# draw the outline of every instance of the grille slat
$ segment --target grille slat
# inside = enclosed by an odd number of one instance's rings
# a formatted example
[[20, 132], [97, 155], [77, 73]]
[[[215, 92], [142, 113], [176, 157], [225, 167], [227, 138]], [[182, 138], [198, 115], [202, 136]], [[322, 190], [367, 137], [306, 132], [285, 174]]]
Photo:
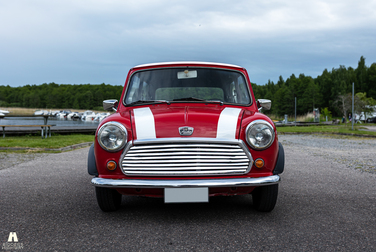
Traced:
[[181, 152], [175, 151], [177, 152], [172, 152], [154, 153], [150, 152], [150, 153], [143, 152], [143, 153], [132, 154], [132, 153], [126, 155], [132, 157], [152, 156], [167, 156], [172, 155], [170, 156], [179, 155], [194, 155], [219, 156], [223, 155], [228, 156], [232, 156], [236, 155], [243, 154], [243, 152], [233, 153], [217, 152], [213, 152], [209, 153], [197, 151], [193, 152]]
[[[209, 166], [205, 167], [189, 166], [181, 166], [183, 167], [178, 167], [166, 168], [168, 167], [160, 168], [155, 168], [157, 167], [150, 168], [147, 170], [154, 171], [161, 171], [159, 172], [166, 171], [187, 171], [194, 170], [192, 171], [213, 170], [218, 170], [235, 169], [241, 169], [241, 168], [245, 170], [249, 167], [245, 166], [233, 167], [225, 167]], [[127, 168], [127, 170], [132, 171], [144, 171], [144, 169], [143, 168], [139, 168], [131, 167], [132, 168]]]
[[[169, 155], [149, 156], [131, 156], [127, 155], [127, 157], [123, 159], [129, 161], [154, 160], [160, 160], [158, 159], [165, 160], [167, 157], [169, 160], [174, 159], [183, 159], [181, 160], [190, 159], [195, 159], [198, 157], [195, 155], [190, 155], [192, 156], [187, 155], [183, 156], [177, 155], [178, 156]], [[200, 155], [200, 159], [230, 159], [226, 156], [206, 156]], [[231, 156], [230, 158], [236, 160], [247, 159], [248, 161], [248, 157], [245, 155], [241, 155], [243, 156]]]
[[[217, 147], [222, 148], [223, 146], [223, 144], [186, 144], [183, 146], [180, 144], [167, 144], [165, 145], [161, 144], [156, 145], [158, 146], [153, 145], [149, 146], [151, 145], [136, 146], [132, 147], [132, 150], [144, 149], [161, 148], [179, 148], [183, 147], [194, 148], [194, 147], [207, 148], [205, 147], [213, 148]], [[231, 146], [225, 146], [228, 148], [234, 148], [239, 149], [239, 146], [235, 145]]]
[[218, 141], [211, 139], [200, 139], [201, 143], [196, 142], [192, 143], [185, 141], [182, 142], [176, 141], [172, 143], [157, 141], [148, 141], [147, 144], [139, 144], [136, 142], [134, 146], [129, 143], [122, 157], [121, 168], [126, 175], [133, 176], [201, 176], [224, 175], [243, 174], [249, 172], [253, 162], [252, 157], [242, 141], [237, 140], [231, 141]]
[[[239, 170], [227, 170], [225, 171], [217, 171], [213, 172], [203, 171], [180, 171], [168, 172], [168, 176], [183, 176], [181, 175], [188, 176], [201, 176], [220, 175], [234, 175], [239, 174]], [[140, 176], [138, 175], [149, 176], [166, 176], [166, 171], [140, 171], [134, 172], [130, 171], [129, 170], [128, 175]]]
[[[171, 167], [169, 166], [178, 167], [185, 167], [186, 165], [186, 163], [170, 163], [166, 162], [162, 164], [157, 164], [155, 163], [147, 165], [143, 164], [134, 164], [128, 165], [130, 164], [123, 163], [123, 167], [143, 167], [146, 169], [154, 167]], [[197, 164], [197, 168], [201, 167], [210, 166], [231, 166], [248, 165], [248, 161], [247, 163], [211, 163], [197, 162], [193, 162]]]
[[[179, 165], [176, 163], [214, 163], [223, 164], [223, 160], [202, 159], [196, 159], [198, 158], [194, 159], [187, 159], [171, 160], [165, 161], [167, 160], [134, 160], [124, 159], [123, 162], [123, 166], [132, 166], [129, 164], [175, 164]], [[245, 162], [245, 165], [247, 165], [249, 160], [247, 159], [239, 159], [237, 160], [227, 160], [225, 161], [229, 163], [233, 163], [236, 165], [240, 165], [240, 164]]]
[[[200, 148], [197, 147], [193, 148], [165, 148], [153, 149], [149, 151], [160, 152], [173, 152], [177, 151], [184, 152], [197, 152], [198, 150], [201, 152], [208, 153], [215, 152], [234, 153], [242, 153], [242, 150], [234, 149], [236, 150], [230, 149], [232, 150], [223, 150], [219, 148], [215, 148], [211, 149], [207, 148]], [[132, 149], [129, 153], [131, 154], [142, 153], [149, 150], [134, 150]]]

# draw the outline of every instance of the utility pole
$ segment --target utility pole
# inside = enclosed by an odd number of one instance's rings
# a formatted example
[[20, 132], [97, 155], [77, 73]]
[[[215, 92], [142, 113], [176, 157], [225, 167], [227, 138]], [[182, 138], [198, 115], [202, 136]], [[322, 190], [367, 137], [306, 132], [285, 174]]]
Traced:
[[355, 119], [354, 108], [354, 81], [352, 84], [352, 116], [351, 114], [352, 118], [351, 116], [352, 120], [352, 130], [354, 130], [354, 123]]
[[295, 95], [295, 127], [297, 123], [297, 98]]

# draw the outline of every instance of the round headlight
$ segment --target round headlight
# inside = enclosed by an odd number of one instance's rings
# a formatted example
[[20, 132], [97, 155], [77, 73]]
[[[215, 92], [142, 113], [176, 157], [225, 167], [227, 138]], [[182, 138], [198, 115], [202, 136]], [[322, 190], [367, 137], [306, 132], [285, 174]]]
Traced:
[[247, 126], [246, 133], [246, 139], [248, 143], [253, 149], [260, 150], [268, 148], [273, 142], [275, 137], [274, 129], [273, 128], [271, 124], [266, 121], [262, 120], [256, 120], [251, 123]]
[[127, 142], [127, 132], [124, 126], [121, 124], [117, 122], [109, 122], [102, 125], [102, 126], [99, 130], [97, 140], [98, 138], [98, 142], [102, 148], [108, 151], [113, 152], [117, 151], [123, 148]]

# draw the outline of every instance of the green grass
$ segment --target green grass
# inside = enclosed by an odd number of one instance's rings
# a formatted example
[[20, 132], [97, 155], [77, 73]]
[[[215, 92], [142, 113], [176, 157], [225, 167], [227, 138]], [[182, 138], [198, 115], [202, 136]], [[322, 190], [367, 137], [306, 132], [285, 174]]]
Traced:
[[31, 135], [23, 136], [5, 136], [5, 138], [0, 137], [0, 147], [11, 147], [34, 148], [40, 148], [42, 149], [47, 148], [52, 149], [56, 149], [77, 144], [88, 142], [94, 142], [94, 135], [80, 134], [72, 134], [70, 135], [54, 135], [50, 137], [43, 139], [39, 136], [35, 135], [29, 136]]
[[347, 124], [349, 125], [325, 125], [303, 126], [286, 126], [278, 127], [277, 125], [277, 131], [280, 133], [308, 133], [306, 134], [312, 133], [310, 134], [317, 133], [338, 134], [346, 134], [365, 135], [369, 135], [376, 136], [376, 132], [374, 131], [369, 131], [363, 130], [361, 129], [365, 129], [363, 125], [358, 125], [354, 126], [354, 130], [351, 129], [351, 124]]

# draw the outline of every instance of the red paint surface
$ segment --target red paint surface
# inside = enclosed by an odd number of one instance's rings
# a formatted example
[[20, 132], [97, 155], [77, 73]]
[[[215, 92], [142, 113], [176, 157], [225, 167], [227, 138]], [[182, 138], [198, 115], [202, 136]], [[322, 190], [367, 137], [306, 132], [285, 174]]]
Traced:
[[[146, 69], [161, 67], [162, 66], [153, 66], [151, 67], [141, 67], [131, 69], [127, 77], [117, 112], [103, 120], [98, 128], [105, 123], [111, 121], [117, 121], [124, 125], [127, 130], [128, 136], [128, 141], [136, 140], [136, 135], [133, 114], [133, 109], [144, 107], [149, 107], [154, 116], [156, 136], [158, 138], [185, 137], [197, 137], [216, 138], [218, 120], [221, 112], [227, 105], [214, 104], [208, 103], [187, 103], [187, 102], [164, 104], [166, 103], [127, 107], [123, 103], [124, 91], [131, 76], [135, 71]], [[95, 144], [95, 153], [96, 161], [99, 177], [103, 178], [120, 179], [197, 179], [220, 178], [263, 177], [273, 175], [273, 170], [276, 164], [278, 149], [278, 139], [274, 123], [266, 116], [258, 112], [251, 86], [249, 85], [251, 94], [251, 98], [253, 102], [250, 106], [228, 106], [243, 109], [239, 114], [236, 132], [236, 138], [242, 140], [246, 143], [245, 137], [246, 133], [245, 131], [248, 124], [255, 120], [264, 120], [273, 125], [276, 135], [274, 143], [266, 150], [259, 151], [249, 148], [254, 160], [261, 157], [265, 162], [264, 168], [258, 169], [253, 166], [249, 174], [242, 175], [231, 176], [201, 177], [126, 177], [119, 168], [119, 161], [123, 150], [113, 153], [108, 152], [102, 149], [96, 141]], [[156, 189], [152, 189], [137, 191], [134, 189], [119, 189], [120, 193], [134, 195], [145, 195], [159, 197], [163, 195], [163, 190]], [[232, 195], [252, 192], [253, 188], [246, 188], [231, 190], [228, 188], [210, 189], [210, 195]], [[190, 136], [180, 136], [178, 129], [183, 126], [193, 127], [195, 132]], [[250, 83], [248, 75], [245, 69], [239, 67], [229, 66], [223, 66], [222, 68], [235, 70], [243, 73], [248, 83]], [[108, 171], [106, 168], [106, 162], [113, 160], [118, 163], [118, 168], [114, 171]], [[212, 67], [219, 68], [219, 65], [197, 64], [191, 64], [191, 66], [198, 67]], [[187, 64], [170, 64], [165, 67], [187, 66]]]

